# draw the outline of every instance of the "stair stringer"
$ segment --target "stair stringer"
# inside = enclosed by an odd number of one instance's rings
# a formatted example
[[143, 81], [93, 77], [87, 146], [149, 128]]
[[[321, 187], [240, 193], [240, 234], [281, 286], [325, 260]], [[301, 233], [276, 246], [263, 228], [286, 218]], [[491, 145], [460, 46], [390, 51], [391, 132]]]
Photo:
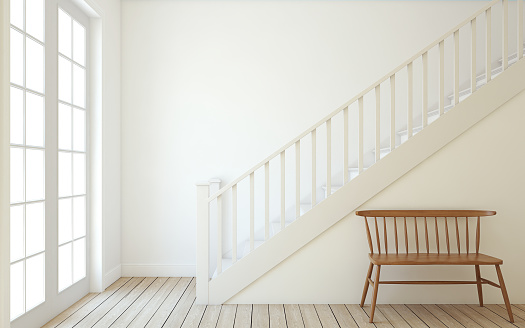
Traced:
[[272, 238], [250, 253], [209, 283], [209, 304], [223, 304], [238, 293], [356, 209], [452, 141], [525, 89], [525, 60], [521, 60], [489, 83], [456, 106], [443, 116], [401, 145], [389, 154], [317, 205]]

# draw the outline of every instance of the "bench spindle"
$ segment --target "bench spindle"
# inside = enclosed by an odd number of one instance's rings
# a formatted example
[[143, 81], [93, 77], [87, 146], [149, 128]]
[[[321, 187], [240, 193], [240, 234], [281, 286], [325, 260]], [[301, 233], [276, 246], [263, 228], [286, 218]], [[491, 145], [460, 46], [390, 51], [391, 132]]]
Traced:
[[393, 218], [394, 222], [395, 238], [396, 254], [398, 254], [399, 253], [398, 248], [398, 235], [397, 222], [397, 218], [395, 217]]
[[428, 228], [427, 219], [428, 218], [424, 217], [425, 227], [425, 236], [426, 244], [427, 254], [429, 254], [429, 243]]
[[445, 218], [445, 225], [446, 235], [447, 251], [450, 256], [450, 240], [449, 235], [448, 222], [448, 218]]
[[418, 218], [414, 217], [415, 236], [415, 240], [416, 246], [417, 254], [419, 254], [419, 247], [418, 232], [417, 219]]
[[380, 241], [378, 225], [377, 221], [377, 217], [374, 217], [375, 226], [376, 234], [377, 243], [378, 253], [381, 254], [381, 245]]
[[439, 241], [439, 237], [438, 220], [437, 222], [438, 218], [437, 217], [433, 218], [435, 219], [435, 225], [436, 239], [437, 253], [440, 254], [440, 246]]
[[468, 217], [466, 217], [466, 253], [469, 254], [469, 230], [468, 221]]
[[458, 219], [456, 216], [455, 219], [456, 231], [457, 247], [458, 253], [459, 255], [461, 251], [460, 242], [460, 237], [459, 230]]
[[385, 254], [388, 254], [388, 249], [387, 236], [387, 232], [386, 217], [383, 217], [384, 229], [384, 236], [385, 250]]
[[480, 218], [478, 215], [477, 220], [476, 237], [476, 254], [479, 254], [480, 240]]
[[370, 230], [368, 222], [368, 218], [366, 216], [365, 219], [365, 224], [367, 235], [368, 242], [369, 246], [370, 253], [373, 254], [373, 248], [371, 236]]
[[408, 246], [408, 239], [407, 222], [406, 217], [404, 217], [404, 223], [405, 237], [405, 241], [406, 251], [407, 255], [409, 253]]

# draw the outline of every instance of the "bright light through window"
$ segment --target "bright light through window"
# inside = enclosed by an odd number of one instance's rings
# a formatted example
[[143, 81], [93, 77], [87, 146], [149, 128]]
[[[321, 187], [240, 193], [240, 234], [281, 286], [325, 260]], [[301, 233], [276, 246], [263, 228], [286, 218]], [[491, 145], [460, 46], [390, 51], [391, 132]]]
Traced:
[[11, 321], [45, 301], [45, 153], [45, 99], [44, 76], [45, 49], [44, 36], [44, 0], [10, 0], [11, 43], [10, 48], [10, 79], [11, 83], [10, 94], [10, 138], [11, 148], [10, 175], [11, 179], [10, 196], [11, 207], [10, 216], [10, 251], [11, 273], [10, 289], [11, 301]]
[[59, 198], [58, 228], [59, 232], [58, 269], [59, 292], [86, 277], [86, 140], [86, 69], [85, 65], [86, 37], [86, 29], [63, 10], [59, 8], [58, 15], [59, 28], [58, 39], [58, 96], [59, 100], [58, 117], [58, 139], [59, 153], [58, 158], [59, 184], [58, 188]]

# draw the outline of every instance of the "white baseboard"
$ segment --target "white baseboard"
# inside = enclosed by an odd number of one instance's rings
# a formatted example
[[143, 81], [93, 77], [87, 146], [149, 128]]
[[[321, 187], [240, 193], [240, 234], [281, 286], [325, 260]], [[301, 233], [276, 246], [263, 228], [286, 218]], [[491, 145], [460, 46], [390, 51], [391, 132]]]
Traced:
[[122, 276], [125, 277], [195, 277], [196, 271], [196, 265], [174, 265], [152, 264], [122, 264]]
[[118, 265], [112, 269], [107, 273], [105, 275], [103, 281], [103, 288], [105, 289], [116, 281], [120, 278], [122, 277], [122, 265]]

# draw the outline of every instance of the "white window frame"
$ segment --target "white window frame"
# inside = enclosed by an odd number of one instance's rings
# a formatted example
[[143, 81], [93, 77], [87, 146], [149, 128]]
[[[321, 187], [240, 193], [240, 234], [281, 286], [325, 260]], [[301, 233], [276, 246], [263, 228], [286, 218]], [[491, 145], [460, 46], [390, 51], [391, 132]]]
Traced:
[[[93, 91], [85, 101], [91, 102], [90, 111], [86, 118], [88, 122], [92, 120], [99, 123], [94, 125], [88, 124], [87, 135], [88, 148], [93, 156], [89, 160], [89, 171], [96, 173], [88, 176], [89, 182], [87, 187], [93, 203], [87, 205], [87, 210], [92, 220], [87, 227], [89, 236], [87, 241], [88, 257], [88, 265], [87, 272], [90, 277], [82, 281], [86, 291], [100, 292], [107, 284], [104, 275], [103, 248], [104, 244], [101, 203], [102, 205], [102, 107], [105, 102], [103, 98], [102, 69], [103, 60], [109, 56], [102, 53], [103, 39], [108, 33], [103, 33], [102, 24], [109, 24], [101, 7], [97, 4], [98, 0], [44, 0], [55, 5], [63, 2], [75, 6], [89, 16], [90, 28], [95, 31], [88, 40], [93, 46], [88, 54], [93, 56], [87, 59], [87, 65], [92, 66], [88, 75], [88, 85]], [[10, 109], [9, 50], [10, 17], [9, 12], [9, 0], [0, 2], [0, 60], [0, 247], [0, 326], [10, 326], [9, 291], [10, 250], [9, 245], [9, 214], [10, 206], [9, 173], [10, 150], [9, 113]], [[49, 279], [46, 279], [46, 302], [31, 311], [31, 315], [39, 314], [39, 317], [26, 320], [17, 319], [11, 324], [11, 328], [35, 326], [40, 326], [57, 315], [77, 300], [72, 288], [67, 289], [61, 293], [62, 299], [58, 301], [56, 289], [51, 292], [47, 286]], [[52, 241], [46, 240], [46, 251], [51, 252], [45, 256], [56, 256], [50, 247], [56, 247], [56, 238]], [[45, 107], [48, 108], [51, 95], [48, 92]], [[46, 267], [46, 276], [51, 268]], [[56, 237], [56, 226], [52, 226], [54, 231]], [[46, 48], [46, 58], [50, 54]], [[49, 293], [54, 294], [50, 299]], [[46, 212], [50, 209], [46, 205]], [[53, 285], [58, 286], [55, 281]]]

